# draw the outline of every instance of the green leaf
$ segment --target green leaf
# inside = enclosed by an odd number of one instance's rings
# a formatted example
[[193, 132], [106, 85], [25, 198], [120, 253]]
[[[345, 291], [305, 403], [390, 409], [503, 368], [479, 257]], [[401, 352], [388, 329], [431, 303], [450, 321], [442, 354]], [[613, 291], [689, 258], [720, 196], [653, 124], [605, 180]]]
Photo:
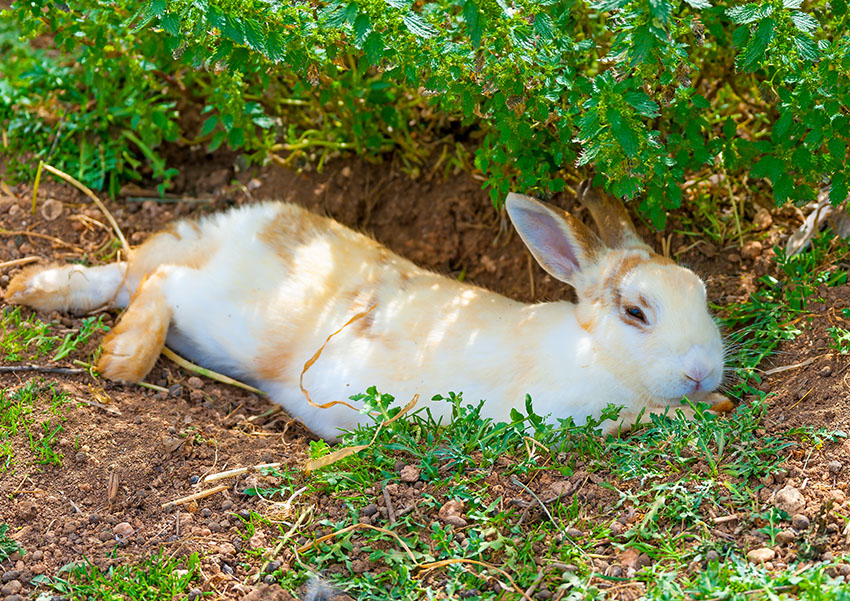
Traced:
[[283, 37], [279, 31], [274, 29], [269, 31], [266, 41], [266, 56], [275, 63], [282, 61], [285, 56], [285, 46]]
[[383, 56], [384, 50], [384, 42], [380, 33], [372, 31], [367, 37], [364, 44], [364, 53], [367, 59], [372, 65], [376, 65], [380, 61]]
[[258, 22], [251, 20], [245, 20], [243, 28], [247, 45], [253, 50], [260, 52], [265, 54], [266, 36], [264, 35], [263, 26]]
[[798, 11], [793, 11], [790, 16], [793, 23], [798, 30], [805, 33], [814, 33], [820, 26], [818, 21], [808, 14]]
[[811, 39], [801, 36], [794, 36], [794, 43], [798, 53], [801, 58], [808, 61], [815, 61], [819, 56], [819, 52], [815, 44]]
[[712, 7], [712, 6], [708, 0], [685, 0], [687, 4], [688, 4], [693, 8], [699, 10], [708, 9]]
[[766, 49], [775, 36], [775, 20], [768, 18], [760, 21], [745, 51], [743, 66], [744, 70], [754, 70], [760, 61], [764, 58]]
[[786, 202], [793, 192], [794, 186], [793, 178], [785, 172], [782, 172], [773, 183], [774, 198], [777, 205], [783, 204]]
[[762, 178], [766, 177], [770, 178], [772, 182], [776, 182], [784, 171], [785, 167], [782, 161], [772, 155], [765, 155], [753, 166], [750, 172], [754, 178]]
[[223, 14], [223, 24], [221, 27], [221, 33], [232, 41], [237, 44], [244, 44], [244, 35], [243, 24], [241, 20], [229, 14]]
[[600, 0], [593, 3], [592, 7], [598, 11], [603, 12], [608, 12], [619, 9], [623, 7], [627, 4], [629, 0]]
[[543, 39], [548, 41], [554, 38], [555, 34], [555, 28], [551, 17], [545, 13], [538, 13], [535, 17], [533, 27], [534, 31]]
[[219, 129], [213, 136], [211, 141], [208, 147], [208, 152], [213, 152], [219, 148], [224, 140], [226, 135], [225, 131]]
[[430, 38], [435, 36], [437, 32], [424, 18], [417, 14], [411, 12], [402, 15], [402, 19], [408, 30], [418, 38]]
[[200, 136], [205, 136], [209, 134], [214, 130], [217, 125], [219, 121], [219, 115], [213, 115], [206, 119], [200, 131]]
[[466, 23], [468, 32], [470, 39], [476, 47], [480, 45], [483, 33], [480, 12], [478, 5], [472, 0], [466, 0], [463, 5], [463, 16]]
[[771, 131], [771, 141], [775, 144], [779, 144], [784, 141], [787, 134], [793, 122], [793, 117], [791, 111], [787, 111], [782, 113], [779, 119], [774, 124]]
[[835, 207], [848, 198], [848, 184], [847, 179], [843, 173], [837, 173], [833, 175], [830, 186], [829, 201]]
[[608, 119], [615, 137], [622, 147], [627, 156], [632, 157], [638, 153], [639, 149], [639, 141], [634, 131], [625, 123], [621, 114], [615, 110], [609, 108], [606, 113]]
[[739, 24], [747, 24], [755, 21], [759, 19], [761, 14], [759, 5], [753, 3], [749, 3], [744, 5], [732, 7], [726, 10], [726, 14], [731, 18], [734, 23]]
[[244, 142], [244, 131], [240, 128], [231, 129], [228, 135], [228, 143], [231, 148], [235, 150], [243, 146]]
[[180, 33], [180, 23], [178, 17], [172, 14], [164, 14], [160, 20], [160, 24], [165, 32], [174, 37], [179, 37]]
[[637, 90], [626, 92], [623, 96], [624, 100], [640, 114], [646, 117], [657, 117], [659, 114], [659, 108], [658, 104], [651, 100], [645, 92]]
[[355, 38], [355, 43], [356, 47], [361, 48], [363, 47], [366, 37], [371, 31], [371, 22], [369, 16], [361, 12], [355, 19], [353, 27]]

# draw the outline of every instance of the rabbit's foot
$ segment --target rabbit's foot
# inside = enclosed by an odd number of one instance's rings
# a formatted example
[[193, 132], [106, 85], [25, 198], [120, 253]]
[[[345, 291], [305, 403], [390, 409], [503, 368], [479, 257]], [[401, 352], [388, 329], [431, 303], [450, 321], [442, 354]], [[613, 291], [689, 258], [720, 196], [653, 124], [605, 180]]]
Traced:
[[711, 411], [715, 413], [726, 413], [733, 410], [735, 406], [732, 400], [730, 400], [727, 396], [717, 392], [712, 392], [705, 397], [704, 402], [711, 403]]
[[39, 265], [27, 267], [13, 277], [7, 287], [5, 295], [7, 302], [28, 306], [43, 312], [56, 311], [88, 312], [107, 304], [114, 300], [123, 281], [126, 267], [124, 263], [115, 263], [106, 266], [90, 267], [79, 265], [49, 266]]
[[103, 354], [98, 362], [97, 369], [100, 374], [109, 379], [130, 382], [139, 382], [150, 372], [164, 345], [172, 313], [162, 293], [161, 287], [167, 268], [162, 267], [142, 283], [119, 322], [103, 341]]

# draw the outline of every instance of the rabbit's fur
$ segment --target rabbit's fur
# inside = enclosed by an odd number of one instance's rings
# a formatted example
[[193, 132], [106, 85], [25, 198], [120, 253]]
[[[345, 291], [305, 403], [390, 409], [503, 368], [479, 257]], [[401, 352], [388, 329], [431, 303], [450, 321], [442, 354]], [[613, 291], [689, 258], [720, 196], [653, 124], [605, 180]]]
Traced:
[[[306, 363], [331, 334], [356, 315], [364, 313], [332, 339], [304, 377], [304, 386], [316, 403], [343, 400], [374, 385], [404, 401], [419, 393], [424, 400], [436, 393], [462, 391], [467, 401], [485, 399], [482, 414], [505, 422], [530, 393], [536, 413], [583, 422], [610, 403], [626, 405], [621, 417], [628, 426], [642, 410], [661, 411], [687, 397], [702, 400], [723, 380], [723, 347], [718, 330], [707, 310], [704, 284], [694, 273], [651, 251], [639, 238], [621, 202], [583, 187], [582, 198], [600, 229], [602, 239], [564, 211], [528, 197], [510, 194], [506, 210], [534, 257], [551, 275], [575, 287], [579, 302], [520, 303], [493, 292], [422, 269], [365, 236], [290, 203], [268, 202], [231, 210], [195, 221], [179, 221], [133, 250], [128, 261], [93, 267], [70, 265], [25, 269], [12, 279], [6, 291], [6, 301], [49, 311], [89, 312], [105, 305], [127, 309], [104, 341], [98, 371], [111, 380], [138, 381], [147, 376], [164, 344], [199, 364], [254, 384], [320, 436], [334, 440], [339, 432], [369, 418], [341, 404], [323, 410], [307, 403], [298, 382]], [[434, 415], [444, 415], [451, 409], [447, 403], [428, 403]]]

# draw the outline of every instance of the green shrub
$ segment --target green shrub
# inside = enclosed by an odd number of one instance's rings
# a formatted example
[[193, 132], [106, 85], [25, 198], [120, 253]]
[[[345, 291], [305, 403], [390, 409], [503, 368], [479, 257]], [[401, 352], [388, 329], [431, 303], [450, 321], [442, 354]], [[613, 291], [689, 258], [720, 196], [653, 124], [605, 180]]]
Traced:
[[[705, 169], [769, 180], [776, 203], [810, 200], [822, 184], [831, 184], [834, 203], [846, 197], [850, 51], [846, 34], [848, 15], [845, 1], [803, 3], [799, 0], [777, 0], [739, 5], [710, 5], [707, 0], [601, 0], [591, 3], [566, 0], [440, 0], [412, 3], [408, 0], [348, 0], [329, 3], [201, 0], [156, 0], [144, 3], [131, 15], [127, 0], [108, 3], [92, 0], [64, 9], [46, 0], [32, 0], [15, 6], [11, 16], [26, 36], [48, 29], [59, 46], [94, 61], [119, 61], [129, 75], [149, 82], [137, 90], [149, 104], [157, 91], [172, 99], [176, 93], [167, 77], [150, 84], [154, 72], [178, 73], [209, 114], [196, 140], [263, 153], [296, 149], [304, 131], [271, 126], [285, 101], [319, 107], [349, 142], [339, 147], [372, 153], [406, 139], [397, 132], [409, 126], [398, 106], [418, 91], [443, 113], [482, 132], [475, 158], [496, 203], [512, 188], [545, 194], [562, 189], [567, 178], [592, 168], [609, 190], [622, 197], [641, 197], [641, 210], [661, 227], [667, 210], [681, 205], [684, 175]], [[173, 139], [174, 110], [159, 106], [135, 125], [158, 114], [161, 125], [144, 143], [151, 149], [159, 139]], [[122, 40], [118, 58], [105, 49]]]

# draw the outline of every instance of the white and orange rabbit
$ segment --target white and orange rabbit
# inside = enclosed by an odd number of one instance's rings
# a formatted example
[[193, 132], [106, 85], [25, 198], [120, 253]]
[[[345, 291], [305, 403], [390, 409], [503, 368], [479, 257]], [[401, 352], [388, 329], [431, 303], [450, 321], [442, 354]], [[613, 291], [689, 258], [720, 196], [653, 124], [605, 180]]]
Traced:
[[[580, 195], [600, 229], [602, 239], [566, 212], [526, 196], [509, 194], [506, 209], [525, 244], [548, 273], [575, 288], [579, 302], [520, 303], [490, 291], [425, 270], [396, 255], [368, 237], [292, 204], [269, 201], [194, 220], [179, 221], [133, 250], [127, 261], [93, 267], [74, 265], [29, 268], [16, 275], [6, 288], [6, 301], [48, 311], [88, 312], [105, 305], [127, 309], [104, 341], [98, 371], [110, 380], [139, 381], [150, 371], [164, 344], [199, 364], [254, 384], [317, 434], [329, 439], [369, 418], [341, 404], [323, 410], [306, 403], [298, 382], [305, 363], [329, 336], [358, 313], [368, 312], [334, 337], [303, 380], [315, 401], [343, 400], [374, 385], [400, 399], [461, 390], [468, 401], [484, 400], [483, 415], [508, 421], [512, 407], [522, 408], [526, 392], [533, 397], [535, 413], [582, 422], [611, 403], [626, 406], [620, 418], [629, 426], [641, 410], [658, 411], [680, 403], [683, 396], [700, 401], [720, 384], [724, 372], [722, 339], [706, 307], [705, 285], [694, 273], [653, 252], [639, 238], [621, 202], [582, 185]], [[437, 416], [450, 412], [449, 403], [432, 403], [431, 410]], [[616, 430], [617, 424], [608, 422], [606, 431]]]

